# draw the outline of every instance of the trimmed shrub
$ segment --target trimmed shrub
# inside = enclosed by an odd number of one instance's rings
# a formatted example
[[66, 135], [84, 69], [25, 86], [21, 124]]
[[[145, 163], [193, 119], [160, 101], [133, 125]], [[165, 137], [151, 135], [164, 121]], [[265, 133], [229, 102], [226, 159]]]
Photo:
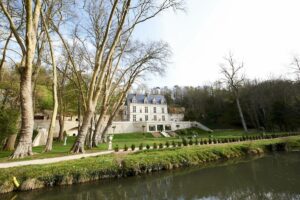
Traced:
[[195, 145], [198, 145], [199, 143], [198, 139], [196, 137], [195, 141]]
[[212, 139], [210, 138], [209, 137], [208, 143], [211, 144], [212, 143]]
[[189, 145], [193, 145], [193, 140], [191, 138], [189, 141]]
[[157, 149], [158, 147], [156, 143], [154, 143], [153, 146], [154, 149]]
[[117, 152], [119, 151], [119, 146], [117, 144], [114, 148], [114, 151]]
[[183, 137], [182, 142], [183, 146], [187, 146], [188, 144], [187, 140], [184, 138]]
[[139, 146], [139, 150], [143, 150], [143, 145], [142, 142]]
[[147, 151], [148, 150], [150, 149], [150, 145], [148, 143], [146, 146]]
[[217, 144], [217, 141], [214, 137], [213, 142], [215, 144]]
[[128, 149], [128, 147], [125, 143], [124, 150], [125, 151], [129, 150]]
[[200, 145], [203, 145], [204, 143], [202, 139], [200, 141]]
[[175, 141], [172, 141], [172, 146], [175, 147], [176, 147], [176, 145]]
[[178, 147], [181, 147], [182, 145], [182, 143], [180, 142], [178, 142]]
[[167, 140], [167, 142], [165, 144], [168, 149], [170, 145], [170, 144]]
[[135, 145], [133, 143], [131, 146], [131, 150], [134, 151], [135, 149]]
[[163, 148], [163, 144], [161, 142], [159, 145], [160, 150], [161, 149]]

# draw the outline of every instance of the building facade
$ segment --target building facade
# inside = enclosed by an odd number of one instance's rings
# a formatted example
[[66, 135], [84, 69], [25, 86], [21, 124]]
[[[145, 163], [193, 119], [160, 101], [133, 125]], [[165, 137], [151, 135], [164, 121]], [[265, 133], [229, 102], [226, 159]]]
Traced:
[[168, 110], [167, 104], [165, 99], [163, 95], [158, 95], [138, 94], [128, 94], [127, 98], [124, 111], [125, 121], [138, 122], [160, 122], [169, 121]]

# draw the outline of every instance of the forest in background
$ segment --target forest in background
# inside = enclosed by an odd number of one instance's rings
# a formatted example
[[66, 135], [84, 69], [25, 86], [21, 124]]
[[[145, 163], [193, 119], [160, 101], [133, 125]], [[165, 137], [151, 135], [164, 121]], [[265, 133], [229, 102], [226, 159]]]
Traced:
[[[294, 131], [298, 130], [300, 122], [300, 81], [277, 78], [262, 81], [254, 80], [247, 80], [240, 88], [240, 101], [248, 128], [253, 129], [271, 131]], [[184, 87], [176, 86], [172, 88], [164, 87], [162, 93], [166, 96], [169, 105], [185, 107], [185, 120], [198, 121], [213, 129], [227, 129], [242, 128], [241, 122], [234, 97], [231, 92], [219, 82], [214, 83], [216, 84], [194, 87], [188, 86]]]

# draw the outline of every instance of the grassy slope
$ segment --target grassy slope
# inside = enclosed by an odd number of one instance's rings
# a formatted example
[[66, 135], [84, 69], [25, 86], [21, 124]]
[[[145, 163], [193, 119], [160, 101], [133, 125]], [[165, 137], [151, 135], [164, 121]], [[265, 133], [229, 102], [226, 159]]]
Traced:
[[39, 187], [44, 187], [56, 185], [70, 184], [100, 179], [113, 177], [128, 176], [133, 175], [177, 167], [195, 165], [201, 165], [210, 161], [244, 156], [251, 152], [258, 153], [266, 150], [266, 145], [281, 143], [287, 143], [293, 147], [300, 147], [300, 136], [292, 136], [290, 137], [248, 142], [214, 145], [193, 146], [180, 148], [174, 148], [158, 150], [144, 151], [131, 154], [115, 154], [70, 161], [52, 164], [1, 169], [0, 178], [0, 191], [11, 191], [14, 189], [11, 177], [16, 176], [20, 183], [25, 183], [25, 180], [36, 179], [39, 183]]
[[[239, 130], [220, 131], [216, 131], [213, 133], [208, 133], [199, 129], [193, 128], [192, 129], [188, 129], [177, 131], [179, 137], [165, 138], [163, 137], [159, 138], [155, 138], [149, 133], [130, 133], [118, 134], [114, 136], [113, 141], [113, 148], [118, 144], [119, 148], [124, 148], [125, 143], [129, 148], [133, 143], [137, 147], [142, 143], [145, 147], [148, 143], [151, 147], [155, 143], [159, 144], [160, 143], [165, 144], [168, 140], [171, 144], [172, 141], [181, 141], [181, 137], [188, 137], [195, 136], [199, 138], [207, 138], [211, 136], [214, 138], [229, 138], [240, 137], [246, 134], [243, 131]], [[68, 137], [67, 145], [63, 147], [63, 142], [54, 141], [53, 151], [45, 153], [42, 153], [45, 146], [34, 147], [33, 150], [35, 154], [34, 156], [21, 159], [17, 159], [20, 160], [26, 160], [44, 158], [56, 157], [61, 156], [70, 155], [69, 151], [76, 137]], [[16, 160], [11, 160], [7, 157], [13, 152], [7, 151], [0, 151], [0, 162], [11, 162]], [[90, 150], [87, 150], [87, 152], [91, 152], [107, 150], [108, 146], [107, 144], [100, 144], [98, 148], [94, 148]], [[260, 133], [250, 133], [246, 135], [260, 135]]]

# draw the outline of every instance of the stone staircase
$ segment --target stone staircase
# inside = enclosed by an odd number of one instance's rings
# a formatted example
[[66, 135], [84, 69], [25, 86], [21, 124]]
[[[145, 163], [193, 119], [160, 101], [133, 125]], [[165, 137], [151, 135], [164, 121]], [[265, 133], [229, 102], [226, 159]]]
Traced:
[[165, 137], [170, 137], [170, 136], [167, 132], [163, 131], [159, 132]]

